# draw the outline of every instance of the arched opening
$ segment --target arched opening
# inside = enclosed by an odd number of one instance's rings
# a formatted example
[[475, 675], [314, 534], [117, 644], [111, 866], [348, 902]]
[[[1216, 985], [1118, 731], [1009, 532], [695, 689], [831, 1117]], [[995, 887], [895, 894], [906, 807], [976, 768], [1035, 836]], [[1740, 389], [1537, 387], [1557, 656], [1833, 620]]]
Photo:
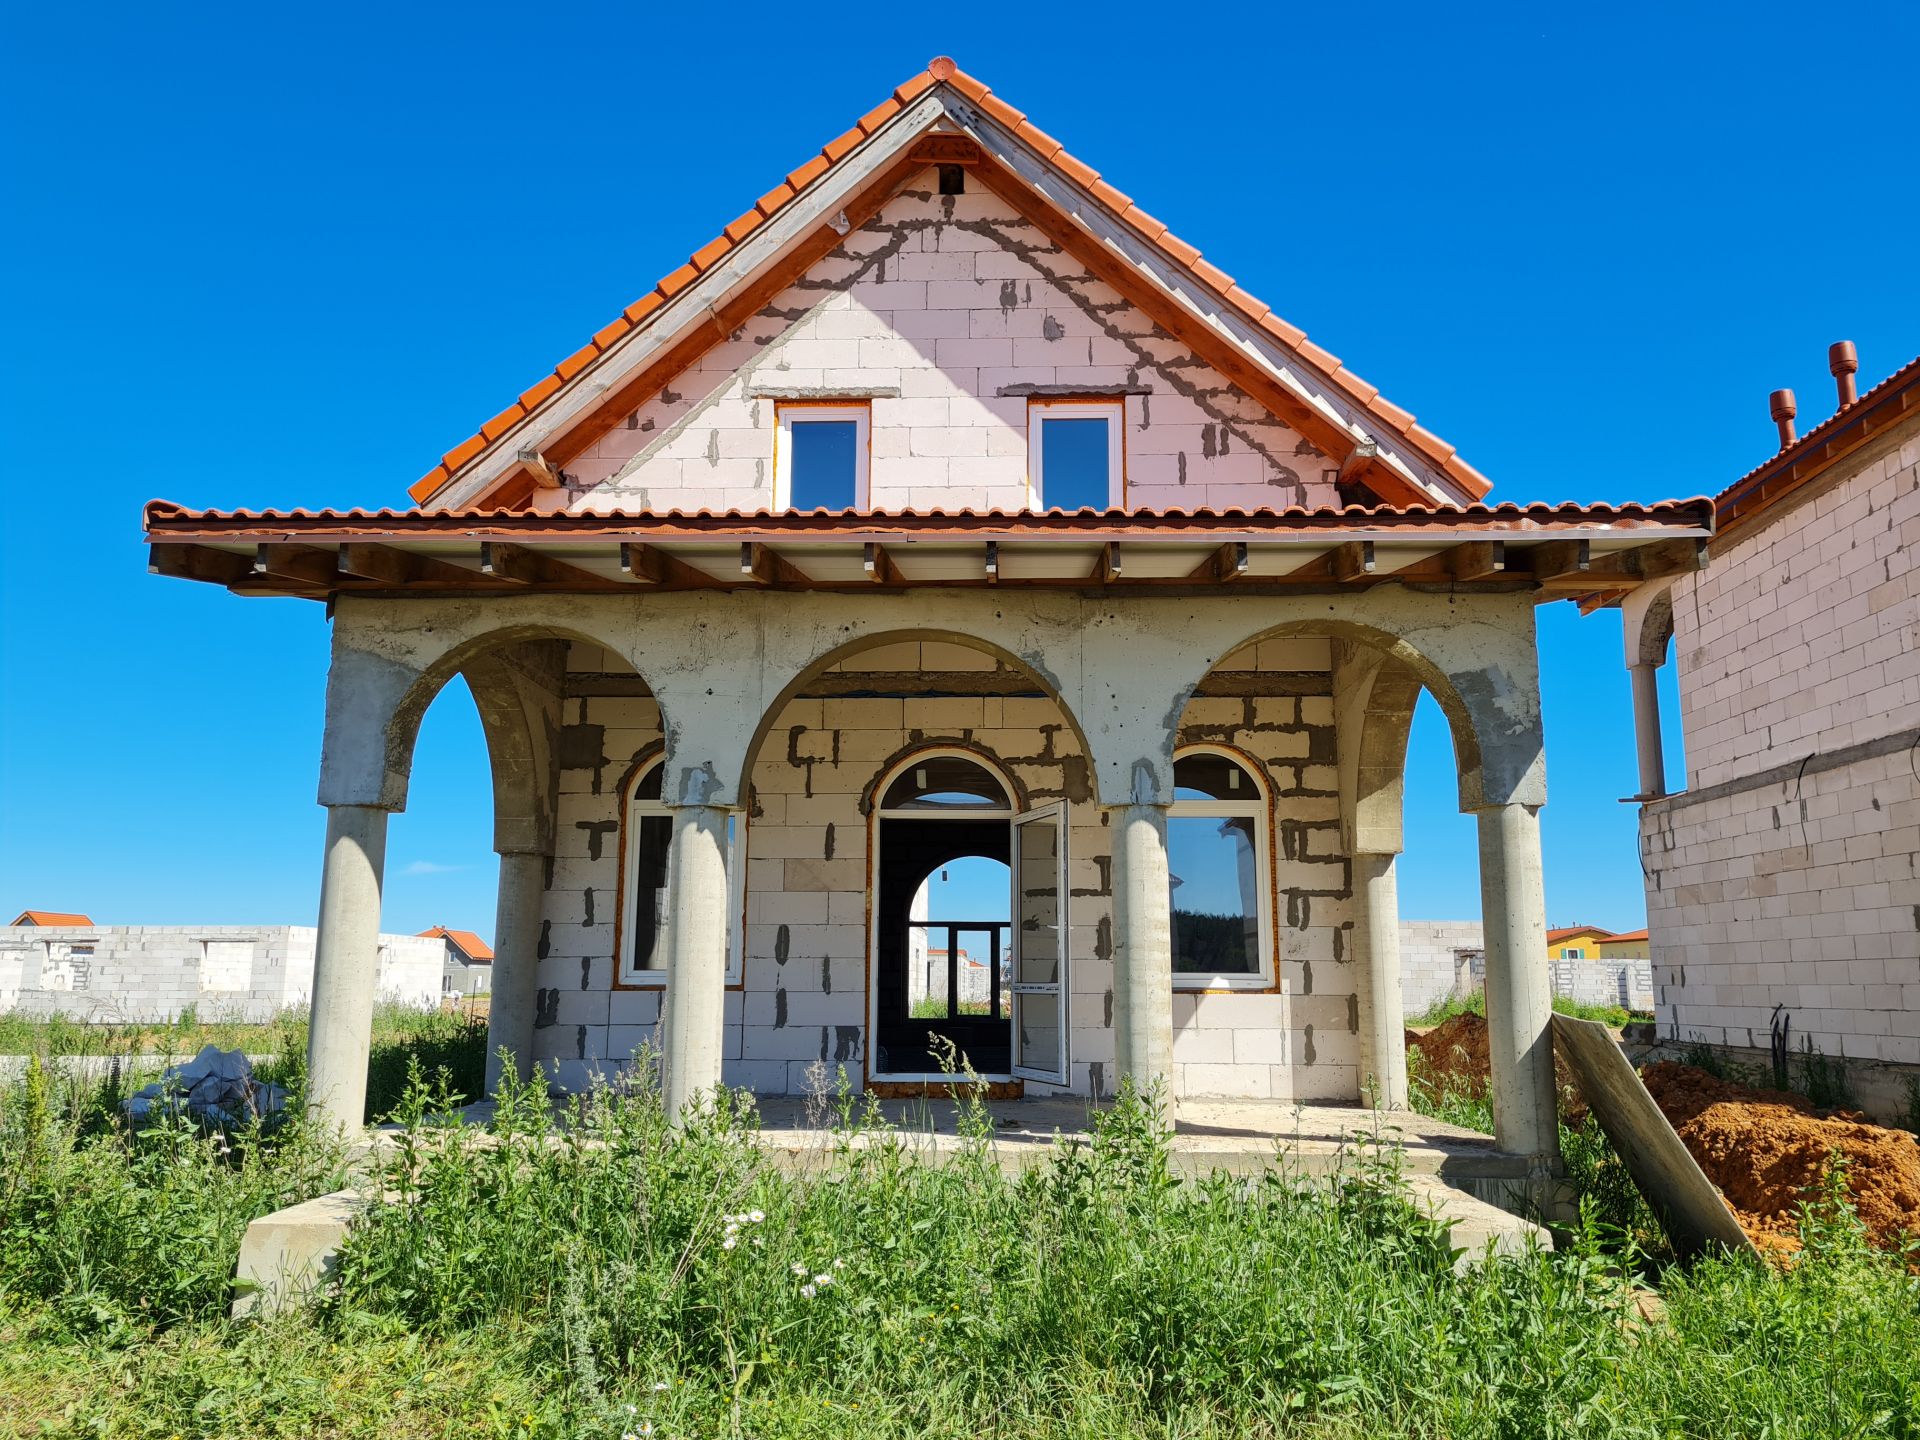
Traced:
[[1013, 804], [1009, 787], [975, 755], [935, 750], [907, 758], [884, 785], [872, 821], [873, 972], [871, 1005], [873, 1074], [914, 1080], [939, 1074], [955, 1053], [981, 1075], [1011, 1074], [1011, 877]]
[[[1112, 1061], [1105, 1025], [1106, 845], [1087, 750], [1053, 687], [1011, 654], [963, 636], [894, 632], [836, 648], [790, 683], [763, 721], [747, 767], [746, 939], [737, 1029], [728, 1020], [726, 1078], [767, 1093], [805, 1093], [841, 1072], [852, 1085], [912, 1089], [942, 1083], [943, 1042], [950, 1040], [982, 1078], [1012, 1087], [1077, 1087]], [[1076, 1005], [1097, 1029], [1070, 1046], [1069, 1013]]]

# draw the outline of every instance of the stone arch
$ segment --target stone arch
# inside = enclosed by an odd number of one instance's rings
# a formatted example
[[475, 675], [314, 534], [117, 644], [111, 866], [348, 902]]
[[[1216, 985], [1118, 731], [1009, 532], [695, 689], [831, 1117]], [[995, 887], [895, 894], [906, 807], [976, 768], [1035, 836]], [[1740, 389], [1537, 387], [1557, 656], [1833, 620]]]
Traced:
[[1665, 664], [1669, 644], [1675, 633], [1673, 603], [1674, 576], [1638, 587], [1622, 599], [1623, 641], [1627, 666], [1644, 665], [1657, 668]]
[[560, 701], [569, 642], [601, 646], [634, 670], [622, 637], [596, 634], [576, 626], [528, 622], [494, 623], [479, 609], [449, 616], [450, 608], [435, 607], [430, 622], [409, 628], [393, 624], [392, 612], [373, 607], [363, 612], [343, 601], [335, 625], [319, 798], [323, 805], [360, 804], [398, 812], [405, 809], [414, 748], [425, 712], [455, 674], [466, 679], [482, 723], [495, 790], [496, 849], [542, 851], [551, 849], [553, 777], [559, 761]]

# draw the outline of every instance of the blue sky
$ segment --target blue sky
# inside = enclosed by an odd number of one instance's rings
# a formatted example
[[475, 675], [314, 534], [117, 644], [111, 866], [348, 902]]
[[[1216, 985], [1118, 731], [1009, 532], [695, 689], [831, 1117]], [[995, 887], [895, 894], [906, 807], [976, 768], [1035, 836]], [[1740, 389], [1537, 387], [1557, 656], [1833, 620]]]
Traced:
[[[1172, 25], [1163, 9], [1104, 8], [1098, 26], [1036, 27], [1031, 8], [893, 9], [857, 24], [798, 25], [791, 7], [262, 6], [32, 6], [13, 12], [0, 81], [9, 223], [0, 229], [10, 547], [0, 574], [1, 907], [79, 908], [106, 922], [312, 921], [323, 821], [313, 799], [327, 646], [320, 606], [256, 600], [144, 574], [138, 506], [152, 495], [213, 506], [405, 504], [405, 485], [783, 175], [938, 52], [958, 60], [1464, 453], [1511, 499], [1644, 499], [1712, 492], [1771, 452], [1766, 392], [1791, 384], [1808, 419], [1831, 408], [1824, 347], [1852, 337], [1870, 384], [1920, 350], [1920, 297], [1910, 279], [1920, 201], [1902, 174], [1911, 135], [1917, 26], [1910, 6], [1219, 7]], [[1643, 922], [1631, 806], [1635, 777], [1617, 616], [1581, 619], [1562, 603], [1540, 612], [1552, 800], [1544, 813], [1550, 921]], [[410, 811], [392, 827], [386, 923], [492, 928], [494, 870], [479, 727], [457, 686], [435, 703], [422, 732]], [[1478, 914], [1472, 825], [1454, 809], [1450, 746], [1429, 705], [1414, 736], [1402, 910], [1411, 917]]]

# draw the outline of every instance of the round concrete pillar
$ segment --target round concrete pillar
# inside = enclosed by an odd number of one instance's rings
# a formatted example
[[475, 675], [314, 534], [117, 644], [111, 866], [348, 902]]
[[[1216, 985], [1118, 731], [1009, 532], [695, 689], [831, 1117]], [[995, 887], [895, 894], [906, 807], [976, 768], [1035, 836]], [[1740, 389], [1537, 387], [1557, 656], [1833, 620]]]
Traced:
[[1394, 854], [1358, 854], [1353, 857], [1354, 888], [1356, 905], [1354, 935], [1360, 1028], [1362, 1096], [1383, 1110], [1407, 1109], [1408, 1089], [1399, 942], [1396, 858]]
[[1171, 896], [1167, 852], [1167, 805], [1131, 804], [1112, 809], [1110, 827], [1113, 838], [1113, 952], [1115, 995], [1116, 1068], [1120, 1077], [1130, 1077], [1142, 1089], [1156, 1084], [1171, 1099], [1173, 1067]]
[[507, 1051], [515, 1078], [523, 1082], [531, 1076], [533, 1030], [537, 1001], [538, 957], [547, 857], [536, 852], [501, 852], [496, 907], [495, 946], [490, 997], [485, 1091], [491, 1096], [503, 1072], [501, 1050]]
[[1656, 798], [1666, 793], [1660, 723], [1656, 665], [1636, 662], [1629, 667], [1631, 682], [1639, 778], [1640, 799]]
[[670, 1115], [677, 1119], [721, 1083], [722, 1041], [729, 909], [726, 846], [728, 811], [718, 806], [687, 805], [674, 810], [668, 871], [667, 985], [664, 997], [664, 1099]]
[[308, 1053], [309, 1109], [345, 1130], [356, 1131], [364, 1124], [372, 1013], [376, 994], [382, 885], [388, 811], [368, 804], [329, 806], [315, 953]]
[[1543, 1171], [1559, 1172], [1555, 1073], [1551, 1025], [1552, 1005], [1551, 975], [1545, 942], [1544, 897], [1538, 815], [1533, 807], [1513, 803], [1477, 811], [1486, 963], [1486, 1000], [1496, 1141], [1501, 1149], [1535, 1158]]

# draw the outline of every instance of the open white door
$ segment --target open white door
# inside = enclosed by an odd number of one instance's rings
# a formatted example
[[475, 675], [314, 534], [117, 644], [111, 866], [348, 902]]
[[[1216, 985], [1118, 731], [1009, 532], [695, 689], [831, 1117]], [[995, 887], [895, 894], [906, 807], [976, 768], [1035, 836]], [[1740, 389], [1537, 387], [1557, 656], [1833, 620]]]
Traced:
[[1064, 808], [1058, 802], [1017, 816], [1012, 823], [1013, 942], [1011, 988], [1014, 1075], [1042, 1081], [1065, 1084], [1067, 1076], [1067, 1014], [1068, 924]]

